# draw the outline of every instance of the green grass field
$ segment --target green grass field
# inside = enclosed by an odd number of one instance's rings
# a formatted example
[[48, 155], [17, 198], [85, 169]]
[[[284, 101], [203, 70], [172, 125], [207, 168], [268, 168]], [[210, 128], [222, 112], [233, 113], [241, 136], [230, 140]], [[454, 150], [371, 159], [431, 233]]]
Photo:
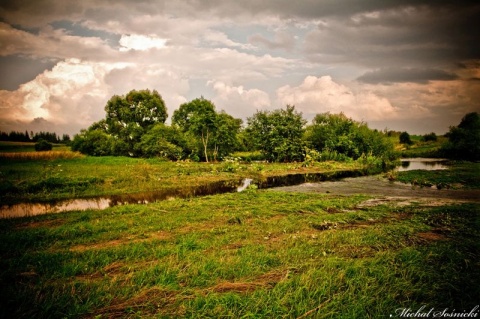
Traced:
[[335, 197], [324, 194], [304, 194], [251, 190], [247, 192], [167, 201], [146, 205], [126, 205], [99, 211], [76, 212], [0, 221], [1, 286], [0, 311], [14, 318], [63, 318], [67, 317], [112, 318], [384, 318], [401, 308], [416, 309], [424, 305], [438, 309], [450, 308], [470, 310], [478, 303], [480, 278], [479, 257], [480, 248], [478, 204], [437, 207], [408, 206], [399, 208], [386, 206], [361, 207], [366, 196]]

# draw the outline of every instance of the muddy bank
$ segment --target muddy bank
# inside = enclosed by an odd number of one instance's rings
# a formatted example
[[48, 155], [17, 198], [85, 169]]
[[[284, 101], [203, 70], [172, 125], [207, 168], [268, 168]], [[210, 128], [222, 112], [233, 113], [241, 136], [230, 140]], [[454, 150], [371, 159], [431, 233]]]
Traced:
[[434, 202], [437, 200], [448, 201], [475, 202], [480, 203], [480, 190], [476, 189], [440, 189], [414, 186], [398, 182], [390, 181], [380, 176], [363, 176], [365, 177], [347, 178], [336, 181], [328, 181], [317, 183], [305, 183], [300, 185], [270, 188], [273, 191], [278, 191], [314, 193], [325, 193], [335, 195], [346, 196], [356, 194], [372, 195], [379, 198], [394, 200], [411, 199], [426, 199], [422, 201]]

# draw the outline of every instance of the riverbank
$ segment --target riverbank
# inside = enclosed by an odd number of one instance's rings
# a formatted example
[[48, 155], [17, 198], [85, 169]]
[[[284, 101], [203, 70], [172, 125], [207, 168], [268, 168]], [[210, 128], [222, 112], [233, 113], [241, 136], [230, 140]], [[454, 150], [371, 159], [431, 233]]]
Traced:
[[27, 158], [23, 160], [19, 158], [11, 159], [7, 157], [0, 159], [0, 202], [8, 205], [25, 202], [47, 202], [68, 199], [84, 198], [158, 191], [168, 191], [194, 188], [218, 182], [230, 182], [237, 183], [245, 178], [252, 178], [260, 181], [272, 176], [280, 176], [292, 174], [321, 173], [327, 174], [342, 171], [381, 171], [383, 168], [360, 161], [342, 162], [330, 162], [310, 163], [306, 166], [302, 163], [266, 163], [262, 162], [244, 163], [235, 160], [216, 163], [177, 162], [163, 161], [159, 159], [148, 159], [121, 157], [80, 157], [64, 158], [65, 154], [60, 158], [37, 159]]

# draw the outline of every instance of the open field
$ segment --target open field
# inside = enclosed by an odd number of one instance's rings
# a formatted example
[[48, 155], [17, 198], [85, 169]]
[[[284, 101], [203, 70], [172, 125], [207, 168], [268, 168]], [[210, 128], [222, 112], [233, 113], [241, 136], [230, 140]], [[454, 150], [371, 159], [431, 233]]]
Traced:
[[[16, 142], [4, 141], [0, 141], [0, 153], [5, 153], [14, 152], [18, 153], [31, 152], [35, 152], [35, 143], [33, 142]], [[58, 151], [69, 151], [70, 147], [64, 144], [53, 144], [53, 149], [51, 150]]]
[[13, 318], [52, 318], [75, 317], [98, 318], [126, 317], [133, 318], [163, 318], [176, 317], [199, 318], [225, 317], [286, 318], [387, 318], [401, 308], [419, 309], [423, 304], [441, 311], [445, 308], [470, 311], [478, 303], [480, 275], [479, 204], [465, 204], [440, 207], [404, 206], [361, 206], [369, 198], [362, 195], [339, 197], [322, 194], [309, 194], [251, 190], [246, 192], [160, 202], [155, 204], [122, 206], [99, 211], [64, 213], [31, 218], [0, 221], [1, 310]]
[[[63, 318], [67, 317], [106, 318], [376, 318], [400, 317], [401, 310], [412, 309], [414, 313], [424, 305], [427, 310], [468, 313], [478, 305], [480, 294], [480, 232], [480, 203], [452, 200], [448, 202], [422, 201], [375, 201], [375, 195], [350, 194], [346, 196], [330, 193], [307, 193], [249, 189], [243, 192], [184, 199], [176, 199], [144, 205], [124, 205], [97, 211], [72, 212], [17, 219], [0, 220], [0, 312], [0, 317], [31, 318]], [[478, 189], [478, 180], [461, 178], [464, 188]], [[476, 170], [478, 164], [457, 163], [451, 169]], [[196, 164], [184, 168], [202, 177]], [[411, 177], [402, 172], [397, 175], [407, 183], [417, 177]], [[226, 173], [208, 171], [203, 172], [208, 178]], [[277, 173], [280, 167], [266, 166], [264, 171]], [[118, 158], [118, 166], [128, 164], [130, 159]], [[437, 171], [435, 176], [446, 176], [448, 171]], [[111, 166], [113, 158], [103, 158]], [[145, 161], [144, 165], [162, 165]]]
[[73, 152], [53, 153], [63, 157], [49, 159], [31, 158], [30, 154], [48, 153], [47, 152], [25, 153], [25, 158], [14, 158], [4, 157], [0, 159], [0, 202], [9, 204], [30, 201], [48, 201], [61, 199], [144, 192], [197, 186], [219, 181], [237, 181], [245, 177], [261, 179], [268, 177], [296, 173], [333, 172], [343, 170], [366, 170], [369, 166], [359, 162], [342, 163], [332, 162], [317, 163], [304, 168], [301, 163], [254, 163], [226, 162], [216, 163], [172, 162], [154, 158], [148, 159], [121, 157], [98, 157], [78, 156]]

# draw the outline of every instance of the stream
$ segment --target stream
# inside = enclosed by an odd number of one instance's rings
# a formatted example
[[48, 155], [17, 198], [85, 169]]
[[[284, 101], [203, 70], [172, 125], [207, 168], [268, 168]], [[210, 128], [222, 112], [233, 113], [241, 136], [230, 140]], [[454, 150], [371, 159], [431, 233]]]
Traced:
[[[236, 181], [221, 181], [199, 186], [186, 187], [179, 189], [169, 189], [150, 192], [75, 199], [55, 201], [44, 203], [23, 203], [11, 205], [4, 205], [0, 207], [0, 218], [14, 218], [69, 211], [93, 209], [100, 210], [118, 205], [133, 204], [144, 204], [176, 198], [187, 198], [192, 197], [244, 191], [252, 182], [260, 189], [268, 188], [277, 191], [290, 191], [305, 192], [328, 193], [336, 195], [371, 194], [378, 196], [402, 197], [442, 198], [456, 200], [469, 200], [480, 198], [480, 192], [476, 190], [440, 190], [429, 188], [413, 188], [409, 185], [397, 182], [391, 182], [379, 176], [363, 176], [361, 172], [347, 170], [327, 173], [293, 174], [271, 177], [259, 181], [248, 178]], [[395, 169], [401, 171], [421, 169], [429, 170], [440, 169], [448, 169], [444, 160], [432, 159], [403, 159], [401, 165]]]

